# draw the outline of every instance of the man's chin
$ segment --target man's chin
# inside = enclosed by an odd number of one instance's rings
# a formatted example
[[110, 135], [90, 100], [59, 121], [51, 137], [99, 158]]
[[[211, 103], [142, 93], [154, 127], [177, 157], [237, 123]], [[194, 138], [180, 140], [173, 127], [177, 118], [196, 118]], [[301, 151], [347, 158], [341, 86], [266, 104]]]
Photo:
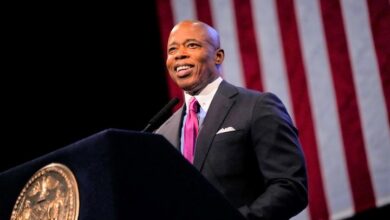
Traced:
[[178, 83], [178, 86], [183, 90], [187, 92], [187, 91], [191, 91], [195, 86], [191, 83], [181, 82], [183, 83]]
[[184, 80], [182, 81], [177, 81], [177, 85], [183, 90], [189, 94], [193, 95], [197, 93], [199, 90], [199, 84], [198, 84], [191, 82], [189, 82]]
[[185, 92], [191, 95], [197, 95], [200, 91], [198, 87], [194, 86], [192, 87], [181, 88], [185, 91]]

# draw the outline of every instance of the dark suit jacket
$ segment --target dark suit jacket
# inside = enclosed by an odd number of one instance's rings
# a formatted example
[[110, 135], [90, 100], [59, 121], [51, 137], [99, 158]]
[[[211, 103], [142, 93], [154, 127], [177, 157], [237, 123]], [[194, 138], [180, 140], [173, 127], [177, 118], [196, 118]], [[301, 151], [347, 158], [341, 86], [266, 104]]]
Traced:
[[[300, 212], [307, 204], [307, 184], [305, 162], [297, 135], [297, 131], [293, 125], [291, 119], [281, 101], [274, 95], [270, 93], [261, 93], [237, 87], [223, 81], [220, 85], [212, 101], [197, 138], [194, 162], [194, 166], [248, 219], [286, 219]], [[172, 115], [156, 132], [166, 137], [176, 148], [180, 149], [180, 139], [184, 105], [179, 110]], [[220, 128], [233, 127], [236, 130], [217, 134]]]

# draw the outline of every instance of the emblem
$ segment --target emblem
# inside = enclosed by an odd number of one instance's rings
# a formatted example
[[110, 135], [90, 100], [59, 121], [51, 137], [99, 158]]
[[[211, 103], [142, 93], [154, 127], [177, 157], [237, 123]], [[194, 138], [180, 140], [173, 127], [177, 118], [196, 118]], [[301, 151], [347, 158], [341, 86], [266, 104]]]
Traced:
[[71, 170], [64, 165], [56, 163], [52, 163], [37, 171], [23, 188], [14, 206], [11, 217], [11, 220], [73, 220], [77, 220], [79, 209], [79, 194], [76, 180]]

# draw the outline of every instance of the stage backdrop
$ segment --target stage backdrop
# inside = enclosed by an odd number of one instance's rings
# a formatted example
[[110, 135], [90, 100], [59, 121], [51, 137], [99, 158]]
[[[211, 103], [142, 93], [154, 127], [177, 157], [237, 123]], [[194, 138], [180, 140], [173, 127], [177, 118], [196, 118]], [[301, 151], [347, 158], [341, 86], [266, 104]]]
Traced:
[[[307, 160], [309, 180], [309, 194], [310, 202], [308, 208], [293, 219], [342, 219], [362, 211], [390, 203], [390, 131], [389, 127], [390, 97], [390, 46], [388, 42], [390, 38], [390, 8], [388, 0], [295, 0], [251, 0], [157, 0], [157, 7], [164, 50], [169, 32], [173, 24], [183, 19], [198, 19], [215, 27], [221, 34], [222, 47], [225, 51], [225, 61], [223, 67], [223, 78], [235, 85], [262, 91], [269, 91], [276, 94], [284, 101], [300, 132], [300, 138]], [[171, 96], [182, 97], [181, 91], [167, 78]]]

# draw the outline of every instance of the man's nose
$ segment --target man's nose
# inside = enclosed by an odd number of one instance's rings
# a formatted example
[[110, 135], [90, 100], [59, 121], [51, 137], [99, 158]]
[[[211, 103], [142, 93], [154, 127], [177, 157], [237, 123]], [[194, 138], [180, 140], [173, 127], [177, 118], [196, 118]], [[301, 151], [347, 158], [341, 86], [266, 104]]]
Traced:
[[175, 60], [178, 60], [188, 58], [189, 56], [186, 50], [187, 49], [178, 49], [178, 50], [175, 56]]

